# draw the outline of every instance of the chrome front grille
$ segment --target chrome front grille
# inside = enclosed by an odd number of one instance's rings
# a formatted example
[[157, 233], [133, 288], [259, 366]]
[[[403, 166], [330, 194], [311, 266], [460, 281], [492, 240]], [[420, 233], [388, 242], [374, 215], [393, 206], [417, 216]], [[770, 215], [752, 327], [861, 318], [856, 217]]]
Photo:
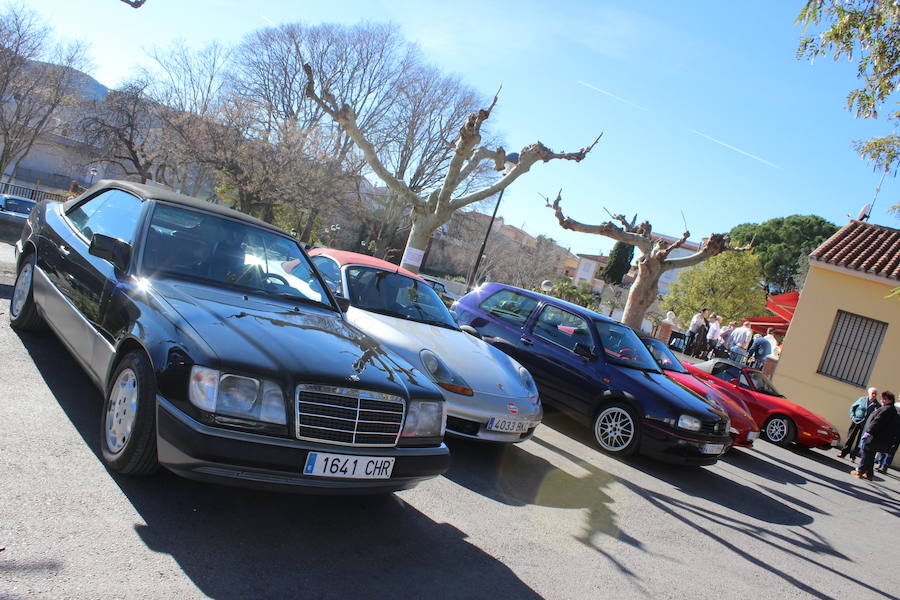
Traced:
[[711, 421], [702, 422], [700, 432], [708, 434], [724, 434], [727, 429], [728, 425], [727, 421], [723, 420], [713, 422]]
[[402, 397], [356, 389], [314, 384], [302, 384], [297, 386], [295, 396], [296, 437], [300, 439], [339, 445], [370, 447], [395, 447], [402, 429], [405, 403]]

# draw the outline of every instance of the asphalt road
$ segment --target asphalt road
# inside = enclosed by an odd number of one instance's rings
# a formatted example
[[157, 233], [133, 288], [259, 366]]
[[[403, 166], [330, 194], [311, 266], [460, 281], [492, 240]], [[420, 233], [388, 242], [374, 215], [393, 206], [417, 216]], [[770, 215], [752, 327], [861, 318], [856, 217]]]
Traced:
[[533, 440], [510, 448], [450, 441], [453, 463], [449, 473], [406, 492], [378, 497], [321, 498], [253, 492], [186, 481], [165, 472], [148, 479], [131, 479], [107, 473], [98, 456], [100, 396], [52, 334], [18, 335], [9, 328], [7, 313], [13, 283], [10, 246], [0, 244], [0, 548], [0, 598], [418, 598], [801, 598], [864, 599], [896, 598], [900, 590], [900, 479], [891, 474], [866, 483], [849, 477], [850, 464], [818, 451], [781, 449], [760, 441], [756, 450], [735, 452], [711, 468], [676, 468], [640, 458], [620, 462], [595, 451], [588, 432], [562, 415], [551, 413]]

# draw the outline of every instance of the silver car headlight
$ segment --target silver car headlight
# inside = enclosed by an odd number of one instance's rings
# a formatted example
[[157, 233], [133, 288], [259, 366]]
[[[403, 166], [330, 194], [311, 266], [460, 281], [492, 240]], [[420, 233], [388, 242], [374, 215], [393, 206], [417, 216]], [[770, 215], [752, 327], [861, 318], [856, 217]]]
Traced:
[[430, 374], [433, 380], [442, 388], [455, 393], [466, 396], [471, 396], [475, 393], [462, 378], [454, 372], [433, 352], [427, 349], [423, 349], [420, 353], [420, 358], [425, 371]]
[[446, 410], [444, 401], [433, 401], [411, 400], [408, 405], [407, 413], [401, 435], [403, 437], [440, 437], [444, 435], [446, 422]]
[[701, 428], [701, 422], [699, 418], [689, 415], [681, 415], [677, 422], [677, 426], [680, 428], [691, 431], [699, 431]]
[[279, 384], [269, 380], [261, 380], [249, 377], [227, 373], [201, 366], [194, 366], [191, 371], [189, 386], [189, 400], [196, 407], [208, 412], [284, 425], [286, 421], [286, 412], [283, 392]]
[[519, 365], [517, 369], [523, 385], [527, 390], [530, 398], [534, 404], [537, 404], [539, 400], [539, 393], [535, 381], [525, 367]]

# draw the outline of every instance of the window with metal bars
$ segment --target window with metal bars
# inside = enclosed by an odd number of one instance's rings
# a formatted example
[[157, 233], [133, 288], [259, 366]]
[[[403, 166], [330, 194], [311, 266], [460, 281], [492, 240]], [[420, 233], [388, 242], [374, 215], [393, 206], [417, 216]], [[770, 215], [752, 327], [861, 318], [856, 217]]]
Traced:
[[830, 333], [828, 342], [817, 372], [821, 374], [856, 386], [865, 387], [875, 363], [887, 327], [886, 323], [844, 311], [839, 309]]

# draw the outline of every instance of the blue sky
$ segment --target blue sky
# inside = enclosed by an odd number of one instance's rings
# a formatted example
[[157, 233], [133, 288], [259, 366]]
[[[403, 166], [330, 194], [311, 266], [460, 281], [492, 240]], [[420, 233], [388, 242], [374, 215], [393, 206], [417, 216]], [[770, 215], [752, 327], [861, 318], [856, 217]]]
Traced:
[[[28, 2], [62, 37], [82, 39], [91, 45], [92, 75], [107, 87], [119, 84], [136, 66], [148, 62], [144, 49], [183, 37], [197, 47], [212, 39], [235, 44], [248, 32], [273, 23], [393, 21], [422, 48], [427, 59], [490, 97], [502, 82], [503, 90], [490, 122], [505, 138], [510, 152], [538, 139], [555, 150], [577, 150], [603, 131], [603, 139], [583, 163], [541, 163], [507, 190], [500, 211], [508, 223], [551, 236], [575, 252], [608, 252], [612, 240], [561, 230], [540, 196], [553, 196], [562, 187], [565, 213], [586, 223], [603, 221], [608, 210], [650, 220], [656, 231], [677, 236], [683, 230], [682, 211], [694, 240], [739, 224], [794, 214], [818, 214], [841, 226], [873, 197], [879, 178], [852, 150], [851, 141], [885, 133], [891, 128], [887, 121], [857, 121], [844, 108], [844, 98], [856, 81], [853, 64], [820, 59], [815, 65], [794, 59], [800, 31], [793, 23], [802, 2], [762, 1], [752, 3], [646, 1], [624, 9], [625, 3], [562, 0], [554, 2], [523, 0], [514, 3], [345, 0], [339, 2], [264, 0], [150, 0], [138, 11], [116, 0], [40, 0]], [[890, 177], [884, 181], [871, 221], [897, 227], [899, 222], [886, 209], [897, 202], [898, 182]]]

